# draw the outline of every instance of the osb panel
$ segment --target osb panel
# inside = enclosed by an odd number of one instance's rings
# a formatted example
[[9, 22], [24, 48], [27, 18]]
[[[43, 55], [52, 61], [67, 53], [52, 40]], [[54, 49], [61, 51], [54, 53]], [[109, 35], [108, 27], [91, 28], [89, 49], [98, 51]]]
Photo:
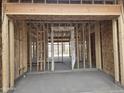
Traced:
[[113, 41], [112, 32], [112, 25], [111, 21], [106, 21], [102, 23], [101, 28], [101, 35], [102, 45], [101, 43], [102, 47], [102, 57], [103, 61], [102, 59], [103, 65], [103, 71], [113, 76], [114, 76], [114, 62], [113, 47], [113, 43], [112, 39]]
[[23, 21], [19, 22], [15, 22], [14, 27], [15, 25], [15, 29], [14, 33], [15, 35], [14, 34], [15, 42], [15, 79], [16, 79], [26, 72], [27, 70], [25, 69], [27, 69], [26, 65], [27, 67], [26, 63], [27, 65], [27, 33], [26, 29], [23, 28], [26, 28], [22, 26], [24, 26], [22, 22]]

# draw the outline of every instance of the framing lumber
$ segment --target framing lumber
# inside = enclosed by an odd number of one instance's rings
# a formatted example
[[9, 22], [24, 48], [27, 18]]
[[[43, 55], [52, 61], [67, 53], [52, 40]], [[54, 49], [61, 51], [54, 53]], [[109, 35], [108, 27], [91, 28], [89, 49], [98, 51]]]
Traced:
[[14, 32], [15, 36], [14, 35], [15, 39], [15, 46], [16, 46], [14, 51], [15, 53], [14, 52], [15, 56], [14, 54], [15, 67], [16, 67], [15, 72], [15, 78], [18, 78], [19, 76], [19, 61], [20, 57], [19, 54], [20, 56], [19, 51], [19, 32], [17, 26], [18, 25], [17, 21], [13, 22], [15, 23], [14, 26], [15, 30], [14, 28], [15, 32], [14, 30], [15, 34]]
[[118, 36], [117, 27], [117, 20], [115, 18], [112, 22], [113, 32], [113, 43], [114, 57], [114, 66], [115, 72], [114, 70], [115, 74], [115, 82], [119, 82], [119, 62], [118, 49], [118, 38], [117, 34]]
[[[60, 51], [59, 46], [59, 41], [58, 44], [58, 62], [59, 60], [59, 49]], [[59, 32], [58, 30], [57, 34]], [[58, 38], [59, 40], [59, 37]]]
[[86, 52], [85, 49], [85, 27], [86, 26], [82, 25], [83, 35], [83, 64], [84, 70], [86, 68], [86, 64], [85, 53]]
[[49, 46], [48, 48], [49, 42], [49, 38], [48, 37], [49, 31], [49, 27], [47, 23], [47, 32], [46, 30], [47, 36], [47, 58], [48, 70], [50, 70], [50, 64], [49, 60], [50, 62], [49, 57], [49, 52], [48, 54], [49, 50]]
[[32, 70], [32, 42], [31, 33], [29, 31], [29, 55], [30, 67], [30, 73]]
[[119, 27], [119, 42], [120, 56], [120, 63], [121, 67], [120, 65], [121, 69], [121, 84], [124, 85], [124, 21], [122, 15], [120, 15], [118, 19]]
[[12, 20], [9, 21], [10, 26], [9, 24], [9, 28], [10, 32], [9, 30], [10, 36], [9, 34], [10, 40], [10, 88], [13, 89], [14, 87], [14, 81], [15, 73], [14, 75], [15, 71], [15, 67], [14, 54], [14, 25]]
[[54, 29], [52, 27], [51, 34], [51, 54], [52, 64], [51, 62], [52, 66], [51, 64], [52, 68], [51, 66], [51, 71], [54, 71], [55, 67], [54, 69], [55, 62], [54, 64]]
[[88, 46], [89, 44], [88, 48], [89, 52], [88, 50], [89, 54], [88, 52], [89, 56], [88, 54], [89, 58], [88, 56], [89, 60], [89, 64], [91, 69], [92, 67], [92, 62], [91, 58], [92, 60], [91, 55], [91, 24], [89, 24], [88, 27], [88, 40], [89, 38], [88, 43], [89, 43]]
[[42, 40], [43, 38], [43, 32], [41, 31], [37, 31], [37, 71], [42, 71], [43, 70], [42, 66], [43, 66], [42, 62], [43, 64], [43, 49], [42, 51], [43, 48], [43, 44], [42, 46], [43, 42]]
[[[19, 75], [22, 75], [23, 73], [23, 33], [24, 33], [23, 29], [19, 29], [19, 42], [20, 48], [19, 46], [20, 59], [20, 64], [19, 71]], [[21, 24], [24, 25], [24, 23]]]
[[24, 29], [23, 27], [24, 33], [24, 50], [23, 48], [24, 52], [24, 72], [27, 72], [28, 68], [27, 67], [28, 62], [27, 57], [28, 57], [27, 48], [28, 47], [27, 44], [27, 27], [25, 21], [24, 24]]
[[[46, 66], [48, 65], [48, 25], [47, 23], [46, 28], [45, 34], [46, 33], [45, 39], [46, 39], [45, 45], [46, 49], [45, 47], [46, 53], [45, 54]], [[44, 67], [47, 68], [45, 70], [48, 68]]]
[[74, 54], [76, 53], [75, 46], [75, 35], [74, 34], [75, 30], [73, 29], [72, 28], [71, 35], [71, 39], [70, 43], [71, 49], [71, 60], [72, 66], [72, 70], [74, 70], [76, 60], [75, 59], [76, 55]]
[[4, 18], [2, 26], [2, 85], [3, 93], [7, 93], [7, 92], [9, 89], [9, 40], [8, 25], [8, 18], [5, 14], [4, 16], [3, 14]]
[[77, 45], [76, 49], [77, 47], [76, 51], [77, 53], [76, 52], [77, 56], [76, 54], [77, 58], [77, 67], [79, 70], [79, 43], [78, 32], [79, 34], [78, 30], [78, 26], [76, 24], [76, 32], [75, 30], [76, 34], [76, 45]]
[[[56, 4], [27, 4], [29, 3], [23, 4], [19, 4], [7, 3], [6, 5], [6, 9], [5, 13], [9, 15], [12, 15], [10, 14], [15, 15], [83, 15], [81, 16], [86, 15], [93, 15], [91, 16], [96, 15], [120, 15], [121, 13], [121, 6], [119, 5], [84, 5], [74, 4], [74, 5], [72, 4], [68, 5], [64, 4], [60, 4], [62, 5], [58, 7], [58, 5]], [[62, 10], [61, 12], [59, 11]], [[52, 8], [52, 12], [51, 10]]]
[[43, 57], [44, 63], [44, 72], [46, 68], [46, 30], [44, 24], [43, 26], [43, 46], [44, 44], [43, 48], [44, 50], [43, 55], [44, 59]]
[[101, 70], [102, 69], [101, 64], [101, 45], [100, 40], [101, 42], [100, 37], [100, 24], [101, 23], [97, 22], [93, 25], [95, 26], [95, 46], [96, 50], [95, 48], [96, 54], [96, 65], [97, 69]]
[[63, 61], [63, 40], [64, 36], [63, 38], [64, 34], [62, 30], [62, 37], [61, 41], [62, 49], [62, 63]]
[[70, 46], [70, 38], [69, 40], [69, 57], [71, 57], [71, 53]]

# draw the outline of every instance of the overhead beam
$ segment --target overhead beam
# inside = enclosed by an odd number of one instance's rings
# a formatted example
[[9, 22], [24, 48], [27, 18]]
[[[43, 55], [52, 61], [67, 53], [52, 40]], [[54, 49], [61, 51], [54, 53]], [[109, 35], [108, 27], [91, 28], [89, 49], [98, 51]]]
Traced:
[[[43, 16], [39, 15], [10, 15], [8, 16], [12, 19], [19, 20], [25, 20], [23, 19], [27, 20], [31, 20], [26, 22], [29, 23], [29, 22], [36, 23], [49, 23], [47, 24], [56, 23], [63, 23], [70, 24], [71, 21], [71, 25], [73, 23], [82, 23], [80, 24], [84, 23], [88, 23], [90, 21], [91, 22], [93, 23], [93, 20], [112, 20], [114, 18], [118, 17], [118, 15], [82, 15], [84, 16], [80, 15], [41, 15]], [[35, 20], [37, 21], [32, 21]], [[89, 21], [87, 21], [88, 19]]]
[[68, 5], [64, 4], [59, 5], [55, 4], [30, 4], [26, 3], [28, 4], [17, 4], [10, 3], [6, 4], [6, 9], [5, 13], [11, 15], [11, 14], [16, 15], [117, 15], [121, 14], [121, 5], [86, 5], [72, 4]]

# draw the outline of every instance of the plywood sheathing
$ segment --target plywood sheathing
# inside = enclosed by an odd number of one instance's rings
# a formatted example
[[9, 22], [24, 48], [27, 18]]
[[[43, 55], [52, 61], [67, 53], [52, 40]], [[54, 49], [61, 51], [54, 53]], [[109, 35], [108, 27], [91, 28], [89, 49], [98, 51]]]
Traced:
[[113, 76], [114, 76], [114, 61], [113, 46], [113, 41], [112, 26], [112, 22], [110, 21], [105, 21], [101, 23], [101, 37], [102, 45], [101, 43], [102, 49], [102, 59], [103, 71]]
[[24, 73], [27, 72], [27, 54], [28, 56], [27, 51], [27, 29], [25, 23], [23, 21], [17, 22], [16, 20], [15, 25], [15, 79], [16, 79]]

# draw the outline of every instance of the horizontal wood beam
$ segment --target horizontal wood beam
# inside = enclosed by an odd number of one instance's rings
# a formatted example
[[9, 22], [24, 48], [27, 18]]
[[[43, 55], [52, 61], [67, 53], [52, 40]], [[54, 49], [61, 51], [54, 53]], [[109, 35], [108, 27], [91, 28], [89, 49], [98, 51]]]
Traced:
[[[29, 23], [30, 23], [30, 22], [38, 24], [39, 23], [45, 23], [52, 24], [50, 23], [54, 24], [53, 23], [55, 24], [58, 23], [56, 24], [61, 23], [68, 24], [72, 25], [72, 23], [89, 23], [89, 22], [89, 21], [86, 20], [91, 20], [90, 23], [91, 22], [94, 23], [93, 20], [110, 20], [114, 19], [118, 17], [118, 15], [82, 15], [84, 16], [80, 15], [9, 15], [9, 19], [10, 18], [14, 20], [31, 20], [26, 22]], [[35, 21], [30, 21], [32, 20], [37, 20]], [[43, 21], [40, 21], [41, 20]]]
[[28, 4], [24, 3], [26, 4], [19, 4], [7, 3], [6, 6], [6, 14], [11, 15], [120, 15], [121, 13], [121, 5], [86, 5], [72, 4], [68, 5], [64, 4], [59, 5], [55, 4]]

